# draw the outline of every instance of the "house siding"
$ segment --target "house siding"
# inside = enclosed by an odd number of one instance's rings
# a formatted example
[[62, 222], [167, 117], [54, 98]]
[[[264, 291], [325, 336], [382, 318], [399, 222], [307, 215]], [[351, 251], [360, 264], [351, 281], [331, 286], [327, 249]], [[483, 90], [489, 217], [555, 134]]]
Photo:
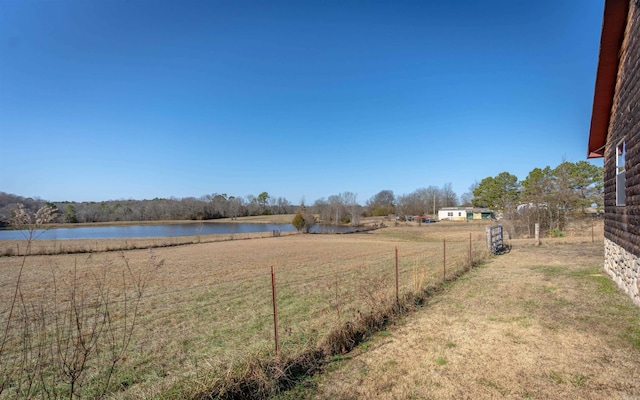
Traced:
[[[605, 268], [622, 289], [626, 291], [636, 304], [640, 306], [640, 231], [640, 8], [637, 0], [631, 0], [625, 36], [620, 53], [620, 61], [608, 135], [605, 150], [604, 178], [605, 188], [604, 198], [605, 210]], [[625, 171], [626, 178], [625, 191], [625, 206], [616, 206], [616, 154], [617, 144], [624, 140], [626, 144]]]

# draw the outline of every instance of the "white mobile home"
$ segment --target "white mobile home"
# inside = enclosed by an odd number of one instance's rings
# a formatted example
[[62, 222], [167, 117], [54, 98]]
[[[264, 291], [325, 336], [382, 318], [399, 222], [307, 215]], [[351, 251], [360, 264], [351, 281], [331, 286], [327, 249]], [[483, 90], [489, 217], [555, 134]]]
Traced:
[[438, 219], [441, 220], [463, 221], [476, 220], [489, 219], [493, 218], [493, 211], [489, 209], [468, 207], [447, 207], [441, 208], [438, 212]]

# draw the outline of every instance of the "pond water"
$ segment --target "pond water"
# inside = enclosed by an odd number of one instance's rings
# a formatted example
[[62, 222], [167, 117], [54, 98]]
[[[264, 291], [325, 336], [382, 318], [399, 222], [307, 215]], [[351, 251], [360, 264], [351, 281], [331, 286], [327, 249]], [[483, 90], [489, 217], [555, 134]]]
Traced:
[[[290, 224], [237, 223], [190, 223], [184, 224], [139, 225], [59, 228], [36, 232], [35, 239], [40, 240], [98, 239], [127, 238], [141, 238], [187, 236], [192, 236], [212, 234], [225, 234], [267, 232], [278, 230], [284, 232], [292, 232], [296, 229]], [[317, 225], [312, 228], [312, 233], [341, 233], [354, 231], [352, 227]], [[10, 230], [0, 230], [0, 240], [21, 240], [26, 238], [26, 233], [22, 231]]]

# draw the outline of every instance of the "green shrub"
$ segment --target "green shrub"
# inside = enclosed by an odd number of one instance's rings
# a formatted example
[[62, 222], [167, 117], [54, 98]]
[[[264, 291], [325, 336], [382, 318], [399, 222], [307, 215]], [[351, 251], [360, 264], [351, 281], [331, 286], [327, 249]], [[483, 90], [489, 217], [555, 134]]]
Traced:
[[557, 228], [554, 228], [548, 232], [548, 236], [551, 237], [559, 238], [560, 237], [564, 237], [565, 235], [565, 233]]
[[292, 224], [299, 232], [302, 231], [305, 225], [305, 221], [304, 216], [302, 212], [298, 212], [294, 217], [292, 223]]

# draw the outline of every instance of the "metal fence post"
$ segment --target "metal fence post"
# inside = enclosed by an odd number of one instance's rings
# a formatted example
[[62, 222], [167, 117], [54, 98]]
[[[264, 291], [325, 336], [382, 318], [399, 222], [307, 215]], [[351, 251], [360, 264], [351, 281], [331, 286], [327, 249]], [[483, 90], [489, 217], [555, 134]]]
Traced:
[[399, 283], [398, 264], [398, 249], [396, 245], [395, 250], [395, 274], [396, 294], [396, 303], [399, 303]]
[[279, 355], [279, 351], [278, 328], [277, 317], [276, 294], [275, 271], [274, 266], [271, 266], [271, 271], [272, 291], [273, 307], [274, 329], [275, 347], [276, 355]]
[[446, 280], [446, 238], [444, 238], [443, 241], [443, 280]]

